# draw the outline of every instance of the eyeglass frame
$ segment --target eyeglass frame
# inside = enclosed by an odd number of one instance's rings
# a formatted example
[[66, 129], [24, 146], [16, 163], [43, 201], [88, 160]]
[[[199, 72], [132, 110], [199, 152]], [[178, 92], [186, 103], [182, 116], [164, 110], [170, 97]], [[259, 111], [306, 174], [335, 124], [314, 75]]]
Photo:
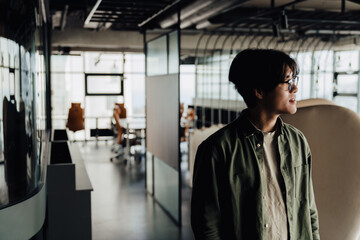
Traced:
[[287, 81], [279, 82], [282, 83], [286, 83], [288, 84], [288, 88], [289, 92], [293, 91], [294, 87], [294, 86], [298, 86], [299, 78], [299, 76], [296, 76]]

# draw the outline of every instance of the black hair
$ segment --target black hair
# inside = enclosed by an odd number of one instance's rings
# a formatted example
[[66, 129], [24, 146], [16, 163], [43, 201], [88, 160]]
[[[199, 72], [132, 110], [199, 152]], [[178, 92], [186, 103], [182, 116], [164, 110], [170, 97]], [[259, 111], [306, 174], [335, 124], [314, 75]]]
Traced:
[[256, 89], [268, 92], [276, 87], [280, 83], [284, 81], [286, 76], [286, 65], [290, 68], [294, 76], [299, 75], [299, 68], [296, 62], [287, 54], [281, 51], [266, 49], [247, 49], [238, 53], [231, 64], [229, 72], [229, 81], [235, 84], [235, 88], [243, 98], [248, 107], [252, 108], [256, 106], [256, 99], [254, 89]]

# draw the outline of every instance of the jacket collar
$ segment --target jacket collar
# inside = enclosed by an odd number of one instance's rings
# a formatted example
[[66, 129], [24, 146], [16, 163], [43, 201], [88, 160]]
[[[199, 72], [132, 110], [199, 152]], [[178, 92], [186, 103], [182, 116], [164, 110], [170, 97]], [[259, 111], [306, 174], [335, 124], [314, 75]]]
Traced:
[[[248, 117], [249, 110], [248, 108], [243, 110], [238, 118], [239, 124], [239, 129], [241, 133], [242, 133], [244, 137], [249, 137], [255, 134], [256, 133], [262, 133], [259, 129], [255, 127]], [[284, 124], [281, 118], [279, 117], [278, 117], [276, 125], [277, 124], [279, 128], [279, 134], [280, 136], [283, 132]]]

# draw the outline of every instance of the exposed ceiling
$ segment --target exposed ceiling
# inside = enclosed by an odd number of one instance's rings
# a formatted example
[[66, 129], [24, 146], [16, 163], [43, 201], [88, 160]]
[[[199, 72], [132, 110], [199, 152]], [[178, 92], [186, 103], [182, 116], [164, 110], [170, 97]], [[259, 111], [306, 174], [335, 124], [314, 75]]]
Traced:
[[50, 0], [50, 10], [52, 15], [53, 25], [53, 29], [76, 28], [84, 28], [100, 30], [108, 29], [117, 30], [140, 30], [139, 24], [150, 18], [154, 15], [167, 8], [175, 1], [173, 0], [158, 0], [154, 1], [140, 0]]
[[177, 20], [176, 11], [180, 9], [181, 29], [221, 31], [227, 30], [234, 31], [262, 32], [272, 35], [294, 33], [301, 35], [314, 33], [320, 34], [360, 35], [360, 0], [347, 1], [343, 0], [199, 0], [195, 1], [183, 0], [134, 0], [130, 1], [114, 0], [49, 0], [54, 29], [79, 28], [102, 30], [107, 29], [123, 31], [128, 30], [157, 29], [174, 27]]

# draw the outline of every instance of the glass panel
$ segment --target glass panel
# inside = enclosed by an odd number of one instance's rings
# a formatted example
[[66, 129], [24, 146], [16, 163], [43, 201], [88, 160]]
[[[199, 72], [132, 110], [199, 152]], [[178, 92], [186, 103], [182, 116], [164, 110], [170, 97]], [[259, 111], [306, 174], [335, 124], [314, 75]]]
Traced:
[[220, 95], [219, 97], [220, 91], [220, 85], [218, 84], [213, 84], [210, 86], [211, 88], [210, 94], [210, 98], [215, 99], [219, 99]]
[[174, 169], [158, 158], [154, 155], [154, 196], [158, 201], [170, 214], [176, 221], [179, 221], [179, 215], [178, 217], [179, 211], [179, 172]]
[[17, 55], [18, 51], [18, 49], [16, 49], [17, 44], [14, 42], [10, 40], [8, 42], [9, 59], [9, 66], [10, 68], [14, 68], [15, 66], [15, 55]]
[[230, 87], [229, 85], [229, 97], [228, 99], [232, 100], [236, 100], [239, 94], [234, 87]]
[[[99, 128], [111, 128], [111, 121], [114, 107], [116, 103], [123, 102], [122, 96], [87, 96], [85, 103], [85, 129], [92, 129], [96, 128], [97, 123]], [[90, 131], [86, 131], [86, 138], [90, 138]], [[128, 107], [125, 105], [126, 109]]]
[[336, 60], [335, 64], [336, 70], [337, 72], [346, 71], [354, 71], [358, 70], [359, 64], [359, 52], [357, 51], [338, 51], [340, 52], [335, 52], [335, 56]]
[[345, 75], [341, 74], [342, 75], [338, 75], [337, 80], [338, 81], [337, 86], [337, 92], [340, 93], [355, 93], [355, 95], [358, 91], [358, 75], [353, 74], [349, 75]]
[[167, 74], [168, 63], [167, 58], [167, 40], [166, 36], [161, 36], [163, 37], [158, 38], [147, 43], [147, 75], [149, 76]]
[[113, 113], [113, 109], [115, 105], [115, 103], [122, 102], [122, 97], [118, 96], [91, 96], [86, 98], [86, 101], [85, 114], [88, 119], [88, 117], [93, 118], [98, 117], [111, 118]]
[[87, 94], [120, 94], [123, 92], [121, 86], [121, 78], [118, 74], [118, 76], [108, 76], [104, 75], [96, 76], [88, 75], [87, 78]]
[[341, 96], [337, 96], [334, 98], [334, 102], [338, 105], [342, 106], [346, 108], [348, 108], [355, 112], [357, 112], [357, 107], [358, 101], [356, 97]]
[[[5, 96], [6, 97], [9, 99], [10, 94], [9, 89], [9, 69], [7, 68], [0, 68], [1, 80], [1, 87], [2, 87], [0, 91], [2, 92], [2, 100]], [[1, 113], [2, 115], [2, 112]]]
[[78, 74], [72, 73], [74, 74], [64, 73], [52, 73], [51, 76], [52, 81], [51, 85], [52, 89], [52, 114], [54, 118], [67, 118], [68, 110], [70, 107], [72, 102], [84, 103], [84, 78], [83, 74]]
[[9, 40], [5, 38], [1, 38], [0, 40], [1, 40], [0, 44], [2, 56], [2, 65], [5, 67], [9, 67], [9, 55], [8, 42]]
[[303, 74], [301, 75], [300, 76], [298, 86], [297, 99], [299, 100], [304, 99], [308, 99], [310, 98], [311, 90], [311, 75], [309, 74]]
[[52, 55], [51, 58], [51, 68], [52, 72], [66, 72], [64, 71], [71, 72], [83, 72], [83, 57], [81, 56], [76, 56], [56, 55]]
[[149, 152], [147, 152], [146, 157], [146, 188], [149, 193], [153, 194], [153, 155]]
[[126, 54], [125, 57], [125, 68], [124, 72], [127, 73], [145, 73], [145, 56], [143, 53], [139, 54], [135, 53], [130, 53], [132, 54]]
[[127, 114], [130, 116], [144, 116], [145, 114], [145, 76], [144, 74], [140, 74], [134, 73], [136, 74], [125, 74], [124, 89], [124, 95], [127, 108]]
[[122, 73], [123, 71], [123, 55], [120, 53], [114, 53], [108, 54], [110, 53], [94, 52], [85, 52], [84, 54], [85, 68], [85, 72], [92, 73]]
[[9, 76], [9, 91], [10, 95], [15, 95], [15, 73], [10, 73]]
[[318, 83], [316, 89], [316, 96], [314, 97], [320, 98], [324, 98], [330, 100], [332, 100], [333, 94], [333, 74], [331, 73], [321, 73], [317, 75]]
[[325, 50], [321, 51], [318, 51], [314, 52], [314, 57], [315, 71], [328, 71], [332, 72], [333, 70], [333, 51], [331, 50]]
[[296, 57], [296, 61], [298, 64], [300, 69], [300, 73], [303, 74], [312, 72], [311, 71], [311, 66], [312, 68], [311, 61], [312, 53], [310, 52], [300, 52]]
[[195, 65], [181, 65], [180, 68], [180, 102], [184, 103], [186, 105], [191, 105], [193, 101], [193, 98], [195, 98], [195, 87], [194, 89], [195, 83]]
[[175, 31], [169, 34], [169, 73], [178, 73], [179, 71], [179, 48], [178, 37], [178, 33], [179, 32]]
[[228, 99], [229, 85], [227, 84], [222, 84], [221, 87], [221, 99], [226, 100]]

